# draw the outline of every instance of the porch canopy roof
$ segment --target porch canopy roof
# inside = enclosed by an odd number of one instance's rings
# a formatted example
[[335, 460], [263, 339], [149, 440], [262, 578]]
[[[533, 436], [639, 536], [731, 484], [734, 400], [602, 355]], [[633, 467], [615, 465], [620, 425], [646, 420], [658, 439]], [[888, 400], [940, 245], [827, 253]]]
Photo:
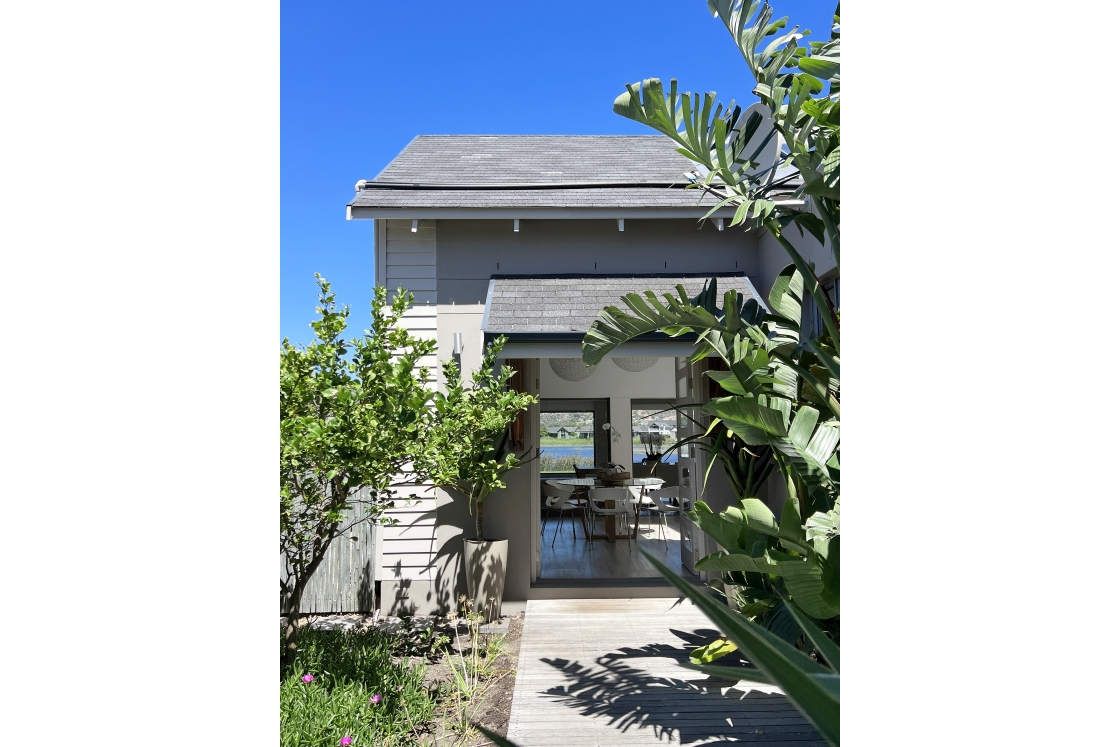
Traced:
[[[622, 295], [652, 290], [660, 298], [667, 293], [677, 296], [677, 285], [683, 286], [688, 297], [695, 296], [703, 290], [705, 283], [715, 277], [719, 294], [732, 288], [767, 307], [745, 274], [737, 273], [676, 274], [615, 274], [491, 275], [482, 324], [486, 343], [503, 334], [510, 339], [500, 355], [504, 358], [538, 357], [543, 358], [580, 357], [582, 339], [603, 308], [613, 305], [623, 308]], [[695, 345], [695, 335], [673, 337], [657, 332], [636, 338], [611, 352], [608, 356], [654, 356], [671, 357], [690, 355]]]

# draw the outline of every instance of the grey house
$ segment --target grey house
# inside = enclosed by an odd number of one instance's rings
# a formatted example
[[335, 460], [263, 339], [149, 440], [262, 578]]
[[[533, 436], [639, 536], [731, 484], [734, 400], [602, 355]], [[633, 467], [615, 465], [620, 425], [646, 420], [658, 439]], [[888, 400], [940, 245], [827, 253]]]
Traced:
[[[580, 340], [601, 309], [632, 291], [673, 292], [678, 284], [695, 295], [708, 279], [762, 300], [789, 257], [768, 233], [731, 228], [732, 208], [701, 220], [716, 202], [685, 186], [694, 164], [678, 154], [670, 140], [659, 136], [448, 136], [418, 136], [373, 179], [359, 181], [346, 211], [347, 220], [372, 220], [377, 284], [411, 290], [416, 302], [406, 319], [411, 330], [436, 338], [439, 359], [458, 353], [465, 370], [478, 367], [484, 343], [502, 334], [510, 339], [502, 354], [521, 374], [522, 387], [542, 400], [524, 419], [523, 446], [540, 445], [540, 412], [573, 412], [595, 423], [564, 449], [594, 449], [594, 463], [633, 464], [632, 411], [702, 403], [709, 395], [704, 362], [690, 363], [691, 342], [656, 335], [626, 344], [592, 371], [580, 363]], [[474, 530], [465, 507], [440, 490], [428, 490], [419, 504], [396, 509], [397, 526], [382, 528], [374, 563], [385, 613], [409, 608], [421, 613], [450, 610], [465, 584], [460, 566], [461, 540]], [[487, 535], [510, 539], [506, 599], [669, 594], [650, 574], [607, 581], [565, 576], [541, 536], [541, 465], [536, 462], [507, 476], [507, 488], [487, 499]], [[702, 452], [684, 450], [676, 465], [659, 465], [657, 474], [685, 500], [697, 500], [706, 465]], [[690, 560], [712, 550], [680, 520], [681, 569], [690, 571]], [[808, 236], [798, 246], [825, 278], [833, 275], [831, 254]], [[718, 510], [732, 498], [717, 464], [703, 499]], [[596, 540], [580, 557], [598, 557], [617, 548]], [[691, 425], [678, 418], [676, 436], [683, 439]], [[781, 501], [782, 485], [772, 484], [771, 502]]]

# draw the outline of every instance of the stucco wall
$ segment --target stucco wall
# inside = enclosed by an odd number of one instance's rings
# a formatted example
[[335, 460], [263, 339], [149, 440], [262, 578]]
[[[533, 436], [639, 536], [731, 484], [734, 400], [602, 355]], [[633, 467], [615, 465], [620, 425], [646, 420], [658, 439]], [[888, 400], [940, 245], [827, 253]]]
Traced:
[[557, 376], [546, 359], [542, 359], [541, 370], [541, 396], [547, 398], [561, 398], [592, 399], [614, 397], [625, 397], [636, 399], [672, 398], [674, 394], [674, 358], [661, 358], [649, 369], [639, 372], [626, 372], [608, 359], [604, 359], [585, 380], [575, 382], [567, 381]]
[[[760, 283], [756, 283], [756, 288], [764, 299], [768, 298], [775, 279], [782, 269], [792, 263], [788, 253], [769, 232], [764, 232], [758, 240], [758, 255], [760, 271]], [[791, 227], [782, 233], [812, 266], [819, 277], [823, 276], [835, 268], [835, 262], [830, 251], [809, 234], [799, 235], [796, 228]]]

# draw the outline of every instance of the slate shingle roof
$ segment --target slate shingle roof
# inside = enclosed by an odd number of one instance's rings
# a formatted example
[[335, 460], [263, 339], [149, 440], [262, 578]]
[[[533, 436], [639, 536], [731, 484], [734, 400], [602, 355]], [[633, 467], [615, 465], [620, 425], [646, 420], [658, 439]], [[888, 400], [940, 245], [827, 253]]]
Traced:
[[[372, 182], [368, 182], [350, 204], [355, 207], [402, 208], [558, 208], [577, 207], [640, 208], [644, 207], [689, 208], [715, 205], [717, 200], [696, 190], [684, 190], [685, 176], [696, 165], [677, 152], [672, 141], [661, 135], [647, 136], [425, 135], [416, 137]], [[551, 184], [562, 182], [635, 182], [652, 184], [648, 187], [634, 186], [557, 189], [453, 189], [454, 185]], [[377, 188], [377, 181], [446, 185], [452, 189], [405, 190]], [[678, 183], [680, 187], [665, 187], [665, 183]]]
[[[681, 283], [689, 296], [697, 295], [711, 276], [646, 276], [626, 277], [597, 276], [575, 277], [495, 277], [487, 300], [488, 310], [484, 332], [586, 332], [603, 308], [613, 305], [624, 307], [620, 297], [628, 293], [652, 290], [660, 297], [665, 293], [676, 295], [676, 286]], [[717, 279], [720, 294], [729, 289], [735, 289], [747, 296], [762, 301], [745, 275], [721, 275]]]

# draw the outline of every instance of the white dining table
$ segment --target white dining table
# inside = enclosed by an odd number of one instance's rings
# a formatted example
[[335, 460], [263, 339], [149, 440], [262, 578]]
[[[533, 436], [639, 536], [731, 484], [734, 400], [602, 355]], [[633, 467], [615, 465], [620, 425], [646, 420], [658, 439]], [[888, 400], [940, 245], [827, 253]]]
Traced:
[[[646, 489], [663, 485], [665, 481], [660, 478], [628, 478], [623, 480], [607, 482], [594, 478], [571, 478], [554, 481], [559, 484], [575, 487], [624, 487], [639, 486], [643, 488], [640, 494], [644, 497]], [[606, 534], [593, 534], [586, 523], [586, 517], [584, 517], [584, 524], [585, 536], [589, 539], [604, 539], [612, 543], [616, 540], [613, 522], [606, 522]], [[637, 540], [639, 527], [638, 508], [635, 512], [635, 524], [630, 538]]]

